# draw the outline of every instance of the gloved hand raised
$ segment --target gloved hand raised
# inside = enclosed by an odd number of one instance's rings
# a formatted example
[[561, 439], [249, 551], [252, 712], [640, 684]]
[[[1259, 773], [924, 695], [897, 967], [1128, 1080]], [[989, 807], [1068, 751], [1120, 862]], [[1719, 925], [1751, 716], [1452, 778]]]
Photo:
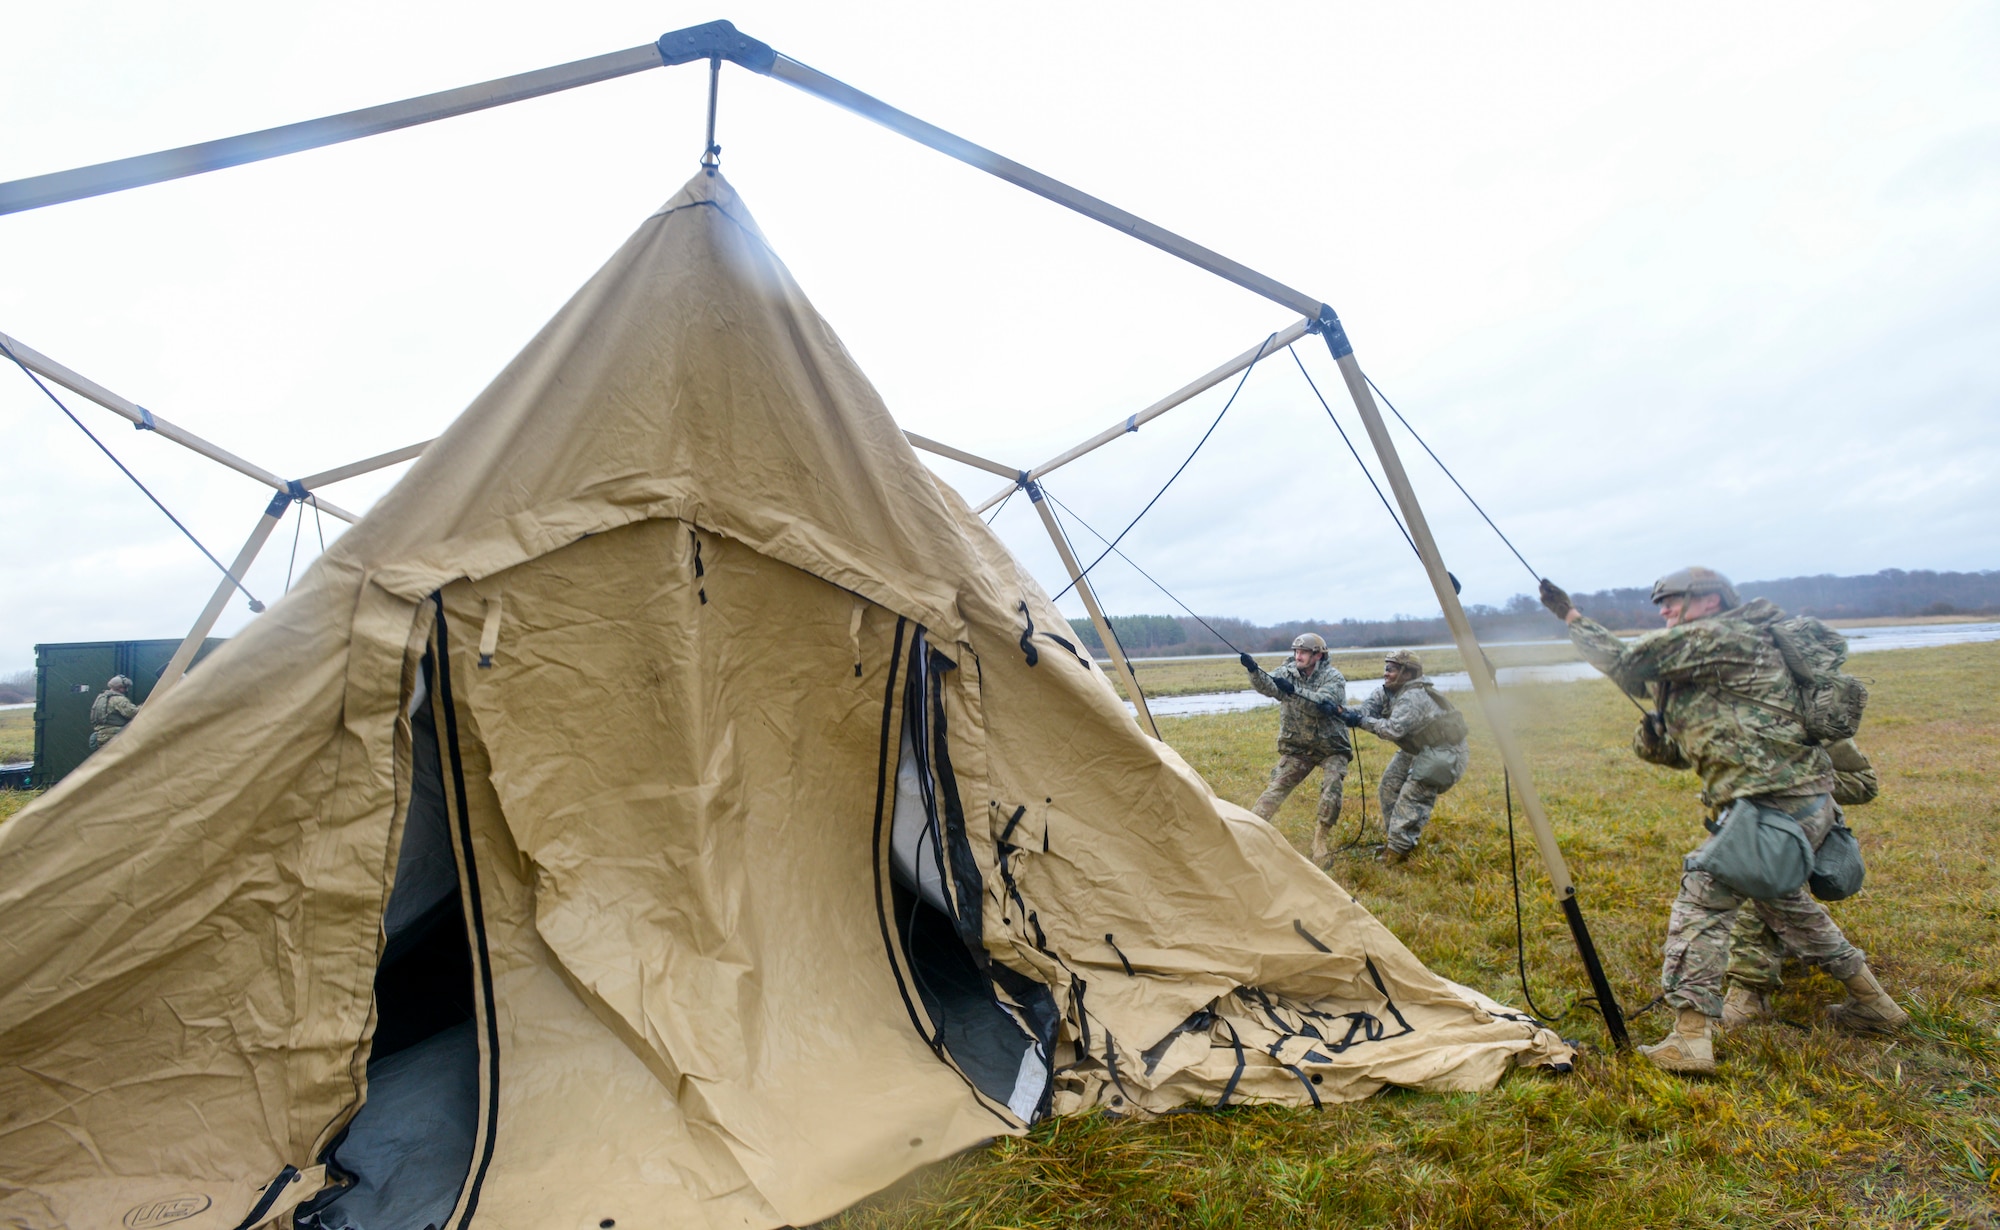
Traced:
[[1341, 707], [1336, 714], [1342, 722], [1351, 728], [1359, 727], [1364, 719], [1363, 714], [1357, 710]]
[[1255, 672], [1260, 669], [1257, 663], [1253, 657], [1247, 653], [1239, 653], [1239, 662], [1248, 671]]
[[1297, 686], [1288, 678], [1281, 676], [1274, 676], [1271, 681], [1278, 690], [1288, 696], [1295, 695]]
[[1539, 594], [1541, 603], [1558, 618], [1566, 620], [1574, 609], [1569, 594], [1546, 578], [1540, 579]]

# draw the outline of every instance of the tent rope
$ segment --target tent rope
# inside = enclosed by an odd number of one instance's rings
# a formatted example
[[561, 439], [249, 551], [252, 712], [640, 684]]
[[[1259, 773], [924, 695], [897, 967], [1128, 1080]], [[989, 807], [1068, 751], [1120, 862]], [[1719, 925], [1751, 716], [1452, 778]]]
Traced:
[[[1107, 615], [1105, 619], [1106, 628], [1119, 654], [1125, 658], [1129, 665], [1131, 656], [1124, 646], [1111, 617]], [[1060, 516], [1052, 509], [1052, 517], [1062, 538], [1065, 545], [1074, 557], [1075, 547]], [[1043, 494], [1047, 495], [1046, 489], [1043, 487]], [[1107, 652], [1112, 646], [1106, 645]]]
[[1017, 483], [1015, 487], [1008, 491], [1006, 495], [995, 508], [992, 514], [987, 517], [985, 523], [990, 527], [995, 521], [1017, 492], [1022, 491], [1022, 484]]
[[1507, 769], [1503, 765], [1503, 792], [1505, 796], [1509, 847], [1509, 863], [1514, 907], [1518, 974], [1523, 996], [1530, 1013], [1545, 1024], [1553, 1024], [1573, 1014], [1579, 1005], [1579, 1001], [1575, 1000], [1559, 1014], [1551, 1015], [1538, 1007], [1529, 988], [1525, 964], [1525, 948], [1520, 881], [1516, 848], [1515, 825], [1512, 804], [1511, 778]]
[[117, 467], [188, 539], [248, 600], [251, 610], [260, 613], [265, 607], [230, 570], [220, 562], [164, 504], [69, 408], [4, 342], [0, 342], [0, 352], [15, 363], [28, 377]]
[[1292, 355], [1301, 373], [1319, 401], [1328, 417], [1385, 509], [1411, 549], [1421, 560], [1421, 555], [1407, 529], [1362, 459], [1351, 439], [1339, 422], [1326, 399], [1294, 350]]
[[1096, 530], [1058, 498], [1043, 481], [1041, 490], [1055, 505], [1101, 541], [1108, 543], [1107, 553], [1115, 553], [1126, 563], [1157, 588], [1166, 597], [1199, 623], [1228, 648], [1240, 654], [1244, 652], [1150, 574]]
[[1430, 447], [1370, 377], [1363, 373], [1365, 381], [1442, 471], [1530, 574], [1539, 581], [1541, 574], [1536, 571], [1475, 499], [1469, 493], [1442, 460]]
[[[1245, 369], [1237, 385], [1214, 421], [1187, 457], [1155, 495], [1097, 558], [1080, 572], [1079, 577], [1086, 576], [1114, 550], [1116, 546], [1150, 510], [1185, 470], [1206, 443], [1234, 403], [1254, 369], [1276, 337], [1274, 331], [1260, 346], [1257, 354]], [[1077, 584], [1075, 579], [1051, 600], [1058, 600]]]

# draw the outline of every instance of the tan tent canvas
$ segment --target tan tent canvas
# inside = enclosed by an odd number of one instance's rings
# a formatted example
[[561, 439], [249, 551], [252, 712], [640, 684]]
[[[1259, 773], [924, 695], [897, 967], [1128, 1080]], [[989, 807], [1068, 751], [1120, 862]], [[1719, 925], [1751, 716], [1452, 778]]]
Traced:
[[0, 830], [0, 1221], [30, 1227], [226, 1230], [274, 1222], [330, 1228], [764, 1227], [819, 1220], [926, 1163], [1054, 1113], [1355, 1099], [1389, 1086], [1487, 1089], [1513, 1065], [1566, 1062], [1561, 1040], [1487, 998], [1438, 977], [1269, 826], [1216, 796], [1171, 748], [1145, 738], [1034, 579], [915, 457], [880, 400], [720, 178], [698, 178], [649, 220], [301, 584], [70, 778]]

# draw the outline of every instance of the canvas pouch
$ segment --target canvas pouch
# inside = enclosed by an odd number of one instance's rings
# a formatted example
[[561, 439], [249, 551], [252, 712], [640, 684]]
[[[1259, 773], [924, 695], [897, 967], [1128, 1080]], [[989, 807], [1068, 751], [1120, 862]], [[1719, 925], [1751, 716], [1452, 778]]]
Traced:
[[1716, 832], [1700, 848], [1684, 857], [1684, 870], [1705, 872], [1730, 891], [1748, 899], [1767, 900], [1788, 896], [1807, 883], [1815, 864], [1813, 845], [1799, 822], [1784, 811], [1760, 806], [1748, 798], [1735, 800], [1723, 814]]
[[1459, 767], [1454, 747], [1449, 745], [1427, 747], [1414, 755], [1409, 772], [1409, 778], [1435, 790], [1442, 791], [1449, 789], [1456, 784], [1459, 778]]
[[1844, 823], [1837, 820], [1822, 842], [1815, 856], [1809, 883], [1813, 897], [1825, 901], [1838, 901], [1854, 895], [1863, 885], [1865, 870], [1858, 841], [1853, 833]]

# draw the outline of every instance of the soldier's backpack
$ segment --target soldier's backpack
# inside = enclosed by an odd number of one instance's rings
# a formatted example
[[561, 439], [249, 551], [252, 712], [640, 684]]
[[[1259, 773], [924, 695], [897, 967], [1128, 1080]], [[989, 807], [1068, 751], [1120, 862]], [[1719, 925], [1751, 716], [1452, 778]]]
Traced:
[[1428, 679], [1419, 678], [1415, 683], [1423, 688], [1438, 705], [1443, 712], [1413, 733], [1413, 737], [1425, 747], [1450, 746], [1466, 741], [1469, 736], [1469, 728], [1465, 718], [1445, 695], [1438, 691]]
[[1846, 637], [1820, 620], [1809, 616], [1792, 616], [1769, 623], [1766, 628], [1784, 659], [1796, 687], [1800, 705], [1798, 715], [1809, 737], [1823, 745], [1854, 737], [1859, 728], [1868, 698], [1867, 686], [1842, 670], [1848, 654]]

